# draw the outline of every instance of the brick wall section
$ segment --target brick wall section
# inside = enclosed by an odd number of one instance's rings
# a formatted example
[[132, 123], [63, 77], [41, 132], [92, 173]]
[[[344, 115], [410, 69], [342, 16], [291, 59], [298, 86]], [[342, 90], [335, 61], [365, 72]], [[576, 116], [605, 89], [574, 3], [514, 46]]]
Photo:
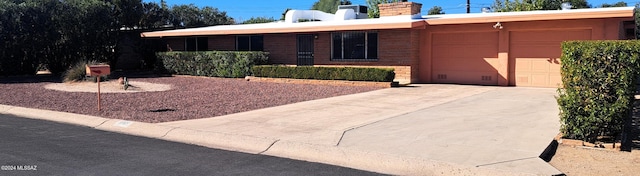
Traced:
[[295, 65], [297, 61], [297, 43], [296, 34], [267, 34], [263, 36], [264, 44], [264, 51], [268, 52], [270, 53], [269, 58], [269, 64], [280, 64]]
[[208, 39], [208, 50], [225, 51], [232, 51], [236, 50], [235, 41], [235, 36], [231, 35], [223, 35], [219, 36], [209, 36]]
[[405, 15], [409, 15], [420, 14], [421, 12], [422, 4], [413, 2], [394, 2], [396, 3], [392, 3], [380, 4], [378, 5], [380, 14], [380, 17], [391, 16]]
[[415, 83], [419, 81], [420, 69], [421, 51], [422, 47], [428, 45], [426, 44], [422, 45], [422, 32], [419, 30], [411, 30], [410, 39], [411, 46], [406, 50], [411, 53], [410, 54], [410, 62], [411, 67], [410, 69], [411, 73], [409, 74], [410, 79], [410, 83], [411, 82]]
[[[331, 33], [327, 32], [318, 34], [318, 38], [315, 42], [315, 51], [314, 64], [317, 66], [329, 66], [340, 67], [344, 66], [355, 67], [393, 68], [395, 69], [396, 77], [395, 81], [399, 81], [401, 83], [410, 83], [418, 80], [418, 65], [420, 46], [420, 32], [417, 30], [404, 29], [402, 30], [382, 30], [378, 31], [378, 40], [379, 46], [378, 53], [379, 57], [378, 61], [365, 62], [355, 61], [331, 61]], [[295, 61], [292, 65], [295, 65]]]
[[166, 49], [173, 51], [184, 51], [185, 49], [185, 39], [183, 38], [166, 38], [164, 39], [168, 46], [168, 48]]
[[319, 33], [317, 38], [314, 43], [314, 65], [324, 65], [337, 64], [331, 62], [331, 40], [332, 42], [331, 32], [325, 32], [323, 33]]

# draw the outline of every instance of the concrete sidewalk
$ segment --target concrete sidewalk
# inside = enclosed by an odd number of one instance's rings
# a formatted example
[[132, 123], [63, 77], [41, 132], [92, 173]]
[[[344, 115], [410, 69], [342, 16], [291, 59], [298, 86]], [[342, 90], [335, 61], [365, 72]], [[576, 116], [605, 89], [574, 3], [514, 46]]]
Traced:
[[0, 105], [0, 113], [79, 124], [105, 130], [145, 136], [218, 148], [319, 162], [396, 175], [552, 175], [561, 173], [538, 157], [559, 131], [558, 109], [554, 99], [555, 89], [443, 85], [417, 85], [413, 87], [394, 88], [293, 104], [211, 118], [152, 124], [85, 116], [76, 116], [66, 113], [52, 112]]

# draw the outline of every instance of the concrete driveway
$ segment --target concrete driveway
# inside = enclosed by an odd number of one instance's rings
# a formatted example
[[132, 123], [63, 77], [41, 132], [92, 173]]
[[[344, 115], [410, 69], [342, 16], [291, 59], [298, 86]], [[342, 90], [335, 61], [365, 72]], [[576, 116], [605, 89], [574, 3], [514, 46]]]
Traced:
[[558, 132], [559, 127], [558, 110], [554, 97], [555, 89], [501, 87], [478, 94], [462, 98], [438, 105], [422, 109], [406, 114], [386, 119], [363, 127], [348, 131], [344, 136], [340, 146], [376, 151], [456, 163], [478, 167], [484, 167], [547, 175], [559, 173], [538, 157]]
[[[165, 123], [161, 124], [172, 127], [227, 134], [237, 134], [265, 139], [274, 142], [267, 146], [253, 145], [248, 151], [292, 158], [323, 162], [394, 174], [417, 174], [406, 170], [413, 170], [422, 166], [405, 166], [410, 163], [386, 163], [384, 167], [376, 164], [393, 157], [399, 160], [416, 159], [423, 161], [437, 161], [438, 167], [424, 169], [448, 168], [441, 165], [454, 163], [451, 170], [446, 169], [442, 172], [451, 172], [456, 167], [468, 167], [470, 173], [485, 172], [473, 169], [485, 168], [518, 173], [550, 175], [561, 173], [538, 157], [557, 134], [559, 129], [558, 110], [554, 97], [556, 89], [449, 85], [415, 85], [411, 87], [387, 89], [358, 94], [305, 102], [212, 118]], [[351, 158], [347, 161], [339, 160], [334, 157]], [[364, 152], [356, 155], [343, 154], [355, 152]]]

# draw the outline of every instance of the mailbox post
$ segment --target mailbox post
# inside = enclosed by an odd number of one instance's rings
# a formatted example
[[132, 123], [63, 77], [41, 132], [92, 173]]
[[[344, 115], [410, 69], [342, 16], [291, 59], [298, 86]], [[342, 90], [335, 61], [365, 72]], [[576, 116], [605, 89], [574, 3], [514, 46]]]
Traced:
[[110, 66], [108, 65], [86, 65], [86, 75], [89, 76], [96, 76], [97, 78], [98, 87], [97, 96], [98, 100], [97, 101], [98, 111], [101, 111], [101, 103], [100, 88], [101, 76], [108, 75], [110, 74]]

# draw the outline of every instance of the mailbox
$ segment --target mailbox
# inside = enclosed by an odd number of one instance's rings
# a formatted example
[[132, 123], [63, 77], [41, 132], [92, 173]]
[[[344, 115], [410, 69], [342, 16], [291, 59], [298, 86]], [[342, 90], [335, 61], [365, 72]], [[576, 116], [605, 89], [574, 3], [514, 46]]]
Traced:
[[86, 65], [86, 75], [89, 76], [97, 76], [97, 77], [110, 74], [110, 66], [108, 65]]
[[97, 101], [98, 107], [98, 111], [102, 110], [101, 109], [101, 105], [100, 86], [100, 76], [109, 75], [110, 73], [110, 66], [105, 64], [97, 65], [88, 65], [87, 63], [86, 68], [86, 75], [89, 76], [96, 76], [97, 78], [97, 86], [98, 84], [97, 95], [98, 99]]

